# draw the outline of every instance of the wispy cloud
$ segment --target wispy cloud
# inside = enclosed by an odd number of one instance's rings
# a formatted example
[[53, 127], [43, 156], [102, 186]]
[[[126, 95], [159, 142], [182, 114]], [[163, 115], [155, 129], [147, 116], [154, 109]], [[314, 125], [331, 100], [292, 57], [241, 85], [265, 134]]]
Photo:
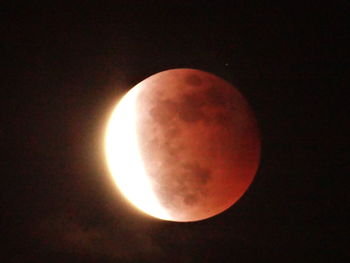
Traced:
[[84, 259], [94, 259], [123, 260], [123, 262], [133, 260], [160, 256], [162, 252], [159, 246], [156, 245], [152, 238], [152, 231], [147, 224], [140, 224], [124, 221], [90, 223], [88, 218], [82, 218], [70, 213], [62, 213], [62, 214], [40, 221], [36, 228], [32, 231], [33, 237], [50, 249], [65, 254], [76, 255]]

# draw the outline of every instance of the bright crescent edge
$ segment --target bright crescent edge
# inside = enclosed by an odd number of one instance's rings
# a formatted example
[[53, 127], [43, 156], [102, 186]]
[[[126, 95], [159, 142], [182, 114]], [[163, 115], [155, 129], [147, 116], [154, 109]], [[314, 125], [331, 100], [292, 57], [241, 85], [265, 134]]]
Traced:
[[105, 139], [105, 151], [107, 163], [110, 172], [116, 185], [125, 198], [140, 210], [154, 217], [165, 220], [172, 220], [166, 210], [162, 207], [153, 191], [151, 183], [145, 170], [145, 167], [139, 150], [136, 125], [137, 118], [136, 105], [137, 97], [141, 87], [135, 86], [122, 98], [113, 111], [107, 125]]

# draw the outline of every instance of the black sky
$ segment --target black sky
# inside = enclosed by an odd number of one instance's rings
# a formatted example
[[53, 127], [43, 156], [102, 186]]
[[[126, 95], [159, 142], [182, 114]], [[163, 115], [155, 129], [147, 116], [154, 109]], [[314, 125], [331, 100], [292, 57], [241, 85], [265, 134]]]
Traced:
[[[346, 124], [348, 120], [345, 91], [349, 85], [349, 2], [333, 1], [323, 5], [320, 1], [286, 1], [272, 6], [244, 1], [114, 1], [113, 5], [105, 3], [56, 4], [33, 1], [26, 3], [8, 1], [2, 4], [2, 35], [4, 46], [1, 125], [3, 201], [1, 226], [6, 244], [0, 256], [4, 258], [1, 262], [339, 262], [347, 256], [348, 236], [346, 232], [345, 211], [349, 210], [348, 186], [345, 179], [349, 172]], [[175, 223], [158, 221], [141, 214], [129, 206], [116, 191], [111, 181], [103, 159], [102, 136], [109, 112], [123, 93], [145, 78], [160, 71], [177, 67], [196, 68], [214, 73], [232, 83], [246, 96], [257, 116], [262, 136], [262, 159], [255, 181], [241, 200], [230, 209], [214, 218], [195, 223]]]

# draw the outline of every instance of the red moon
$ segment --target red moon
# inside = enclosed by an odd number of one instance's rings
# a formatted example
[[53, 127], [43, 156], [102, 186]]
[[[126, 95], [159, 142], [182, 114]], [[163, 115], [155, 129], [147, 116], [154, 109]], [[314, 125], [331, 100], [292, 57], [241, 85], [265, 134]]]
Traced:
[[[158, 203], [168, 216], [162, 219], [173, 221], [184, 222], [202, 220], [218, 214], [232, 206], [245, 192], [253, 180], [259, 164], [260, 154], [260, 138], [254, 113], [244, 97], [235, 87], [217, 76], [203, 71], [192, 69], [173, 69], [158, 73], [144, 80], [134, 87], [137, 91], [134, 104], [135, 110], [135, 132], [138, 149], [152, 192]], [[157, 218], [157, 214], [148, 213]]]

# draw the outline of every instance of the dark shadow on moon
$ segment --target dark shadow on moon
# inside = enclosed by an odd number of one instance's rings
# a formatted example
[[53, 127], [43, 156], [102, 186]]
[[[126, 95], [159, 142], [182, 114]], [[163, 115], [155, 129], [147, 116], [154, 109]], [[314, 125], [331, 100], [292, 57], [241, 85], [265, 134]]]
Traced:
[[[159, 187], [155, 187], [155, 192], [161, 197], [160, 200], [161, 204], [165, 207], [172, 207], [176, 203], [178, 198], [182, 199], [184, 204], [187, 206], [192, 206], [196, 204], [206, 193], [206, 185], [210, 179], [210, 170], [202, 168], [198, 163], [194, 162], [188, 162], [178, 166], [179, 173], [176, 172], [167, 174], [168, 173], [164, 173], [160, 174], [159, 182]], [[164, 165], [169, 165], [174, 166], [173, 162]]]
[[[150, 127], [157, 127], [158, 131], [162, 134], [163, 139], [158, 138], [148, 139], [145, 141], [140, 141], [141, 148], [145, 161], [146, 168], [152, 175], [154, 182], [154, 190], [163, 206], [172, 208], [173, 205], [177, 203], [179, 198], [183, 200], [183, 205], [188, 206], [196, 205], [201, 198], [207, 193], [206, 186], [211, 177], [211, 170], [202, 167], [195, 161], [195, 157], [188, 158], [186, 148], [186, 144], [181, 139], [181, 129], [190, 129], [192, 124], [200, 122], [224, 125], [230, 120], [230, 113], [226, 110], [218, 112], [211, 116], [206, 113], [205, 107], [220, 108], [227, 103], [228, 98], [223, 95], [218, 88], [208, 81], [209, 87], [204, 88], [194, 89], [177, 97], [169, 99], [160, 90], [156, 91], [158, 95], [156, 99], [145, 103], [149, 106], [149, 114], [152, 123], [143, 124]], [[201, 78], [191, 74], [185, 78], [185, 85], [199, 86], [203, 84]], [[159, 168], [155, 172], [153, 167], [154, 163], [158, 163]]]
[[[197, 216], [201, 213], [207, 214], [214, 204], [218, 206], [226, 205], [227, 200], [222, 200], [218, 191], [218, 185], [223, 184], [220, 180], [228, 180], [230, 184], [240, 176], [235, 174], [234, 178], [226, 179], [231, 175], [232, 169], [239, 170], [232, 165], [239, 165], [242, 157], [237, 157], [246, 141], [245, 134], [245, 125], [249, 128], [246, 135], [256, 128], [249, 125], [249, 117], [244, 99], [230, 84], [201, 72], [197, 73], [190, 72], [170, 77], [164, 76], [164, 80], [159, 82], [159, 86], [155, 87], [146, 83], [139, 95], [137, 105], [141, 117], [137, 124], [139, 144], [146, 171], [152, 181], [153, 189], [161, 205], [169, 210], [175, 218]], [[214, 166], [227, 161], [219, 175]], [[247, 141], [248, 144], [256, 150], [256, 145]], [[227, 196], [230, 190], [225, 190], [223, 196]], [[212, 193], [213, 185], [216, 189]], [[174, 80], [175, 76], [179, 81]]]

